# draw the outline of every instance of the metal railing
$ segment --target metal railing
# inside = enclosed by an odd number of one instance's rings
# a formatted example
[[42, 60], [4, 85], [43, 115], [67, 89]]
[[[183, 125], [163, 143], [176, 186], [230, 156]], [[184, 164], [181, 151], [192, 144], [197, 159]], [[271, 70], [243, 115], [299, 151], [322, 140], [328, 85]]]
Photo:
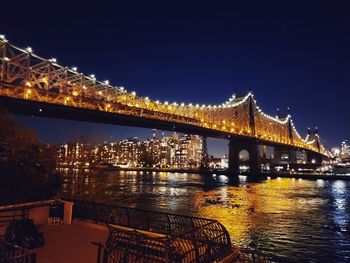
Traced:
[[98, 247], [97, 258], [97, 263], [109, 262], [112, 263], [120, 263], [121, 261], [115, 258], [112, 253], [105, 245], [100, 242], [92, 242], [92, 244], [97, 246]]
[[8, 243], [4, 243], [4, 245], [0, 247], [0, 263], [35, 263], [36, 261], [36, 253], [33, 251], [14, 245]]
[[0, 229], [6, 228], [11, 221], [13, 220], [17, 220], [22, 219], [22, 220], [27, 219], [29, 214], [29, 210], [27, 208], [23, 207], [18, 207], [20, 208], [15, 208], [12, 210], [6, 210], [4, 211], [0, 209]]
[[104, 247], [99, 246], [100, 256], [100, 262], [137, 262], [142, 258], [143, 262], [211, 262], [219, 259], [227, 255], [232, 252], [232, 247], [230, 237], [224, 226], [217, 221], [208, 219], [139, 209], [77, 200], [69, 200], [74, 202], [73, 211], [73, 217], [85, 220], [91, 220], [95, 222], [105, 223], [109, 225], [110, 234]]

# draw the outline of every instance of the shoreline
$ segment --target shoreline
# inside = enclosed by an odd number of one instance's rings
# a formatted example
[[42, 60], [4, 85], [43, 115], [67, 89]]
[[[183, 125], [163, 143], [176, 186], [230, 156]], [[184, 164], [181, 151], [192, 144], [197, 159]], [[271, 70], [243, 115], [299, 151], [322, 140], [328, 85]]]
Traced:
[[[350, 175], [342, 175], [338, 174], [334, 175], [328, 174], [302, 174], [298, 173], [294, 174], [280, 173], [262, 173], [257, 175], [253, 175], [246, 172], [242, 172], [238, 174], [233, 174], [226, 170], [210, 170], [188, 169], [174, 169], [136, 168], [119, 168], [115, 167], [105, 168], [87, 168], [76, 168], [79, 169], [86, 169], [108, 171], [124, 171], [147, 172], [161, 172], [184, 173], [190, 173], [206, 175], [212, 175], [217, 174], [229, 176], [230, 178], [234, 177], [238, 177], [240, 175], [247, 176], [253, 178], [257, 178], [262, 179], [265, 177], [276, 178], [280, 177], [281, 178], [293, 178], [313, 180], [321, 179], [326, 180], [341, 180], [350, 181]], [[74, 167], [60, 167], [56, 169], [72, 168]]]

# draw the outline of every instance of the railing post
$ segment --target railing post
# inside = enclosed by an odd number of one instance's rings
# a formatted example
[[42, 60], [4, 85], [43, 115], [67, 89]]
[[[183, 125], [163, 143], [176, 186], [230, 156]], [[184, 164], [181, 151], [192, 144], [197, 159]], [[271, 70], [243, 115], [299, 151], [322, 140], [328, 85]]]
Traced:
[[95, 244], [98, 248], [97, 253], [96, 262], [99, 263], [101, 262], [102, 248], [103, 247], [104, 247], [101, 242], [97, 242], [99, 243], [93, 241], [91, 242], [94, 246]]
[[32, 253], [30, 257], [30, 261], [31, 263], [35, 263], [36, 261], [36, 253]]
[[101, 259], [101, 244], [99, 241], [98, 246], [97, 261], [97, 263], [100, 263]]
[[64, 220], [63, 220], [65, 224], [70, 224], [72, 223], [73, 213], [73, 208], [74, 204], [73, 202], [65, 201], [64, 202]]
[[170, 246], [170, 242], [168, 238], [165, 242], [165, 263], [168, 263], [169, 261], [169, 256]]
[[127, 225], [130, 226], [130, 215], [129, 210], [130, 209], [126, 208], [127, 218]]
[[198, 245], [195, 234], [195, 230], [191, 230], [193, 231], [191, 232], [193, 241], [192, 244], [195, 250], [196, 263], [197, 262], [199, 262], [199, 254]]

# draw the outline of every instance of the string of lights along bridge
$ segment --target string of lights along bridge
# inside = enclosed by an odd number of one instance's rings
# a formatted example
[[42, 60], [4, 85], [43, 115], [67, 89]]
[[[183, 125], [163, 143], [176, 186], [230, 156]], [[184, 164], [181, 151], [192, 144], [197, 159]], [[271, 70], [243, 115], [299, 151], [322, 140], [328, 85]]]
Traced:
[[263, 112], [257, 104], [253, 94], [249, 93], [244, 96], [233, 96], [227, 101], [219, 105], [208, 105], [190, 104], [153, 100], [146, 97], [137, 96], [135, 92], [130, 92], [122, 87], [113, 86], [107, 81], [98, 81], [94, 75], [88, 76], [78, 72], [76, 67], [69, 68], [58, 64], [56, 58], [46, 59], [34, 54], [31, 48], [20, 48], [9, 43], [4, 36], [0, 34], [0, 58], [1, 82], [0, 97], [28, 103], [43, 103], [43, 105], [57, 105], [74, 109], [113, 113], [117, 116], [127, 116], [159, 123], [169, 123], [175, 126], [185, 126], [203, 131], [209, 131], [213, 134], [218, 134], [222, 137], [232, 137], [254, 139], [261, 142], [298, 148], [326, 155], [326, 149], [320, 142], [318, 134], [309, 132], [306, 138], [302, 138], [296, 129], [290, 114], [282, 117], [273, 117]]

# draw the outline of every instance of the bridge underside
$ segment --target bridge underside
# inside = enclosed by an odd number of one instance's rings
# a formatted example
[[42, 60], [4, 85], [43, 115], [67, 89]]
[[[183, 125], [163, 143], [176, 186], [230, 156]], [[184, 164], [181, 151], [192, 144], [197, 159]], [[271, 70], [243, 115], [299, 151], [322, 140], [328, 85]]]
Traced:
[[175, 123], [159, 120], [142, 118], [135, 116], [131, 116], [115, 113], [106, 112], [97, 110], [85, 109], [80, 108], [34, 101], [30, 101], [8, 97], [0, 96], [0, 104], [6, 107], [11, 113], [32, 116], [71, 120], [89, 122], [109, 124], [135, 127], [156, 129], [180, 132], [190, 134], [195, 134], [203, 136], [224, 139], [230, 138], [230, 134], [221, 132], [219, 132], [204, 128], [186, 124], [173, 124]]
[[[129, 116], [121, 114], [81, 108], [47, 103], [14, 98], [10, 97], [0, 96], [0, 105], [5, 106], [11, 113], [24, 115], [81, 121], [117, 125], [157, 129], [180, 132], [188, 134], [194, 134], [202, 136], [229, 140], [229, 169], [234, 173], [239, 173], [239, 153], [243, 148], [249, 152], [250, 172], [255, 174], [260, 172], [260, 161], [257, 147], [260, 145], [272, 146], [277, 148], [282, 147], [286, 149], [285, 145], [269, 141], [232, 134], [226, 132], [216, 131], [209, 129], [192, 125], [154, 119], [150, 119], [134, 116]], [[323, 156], [321, 154], [307, 150], [310, 156], [318, 162], [322, 160]], [[297, 147], [293, 146], [286, 147], [291, 151], [302, 150]], [[308, 157], [308, 161], [312, 159]]]

